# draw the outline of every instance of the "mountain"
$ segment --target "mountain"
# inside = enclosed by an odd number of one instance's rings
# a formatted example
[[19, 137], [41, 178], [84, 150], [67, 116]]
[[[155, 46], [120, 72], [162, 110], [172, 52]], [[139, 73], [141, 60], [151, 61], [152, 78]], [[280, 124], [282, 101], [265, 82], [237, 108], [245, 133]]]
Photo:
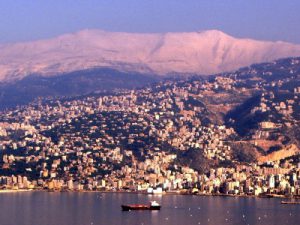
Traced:
[[[41, 171], [46, 169], [57, 174], [56, 178], [66, 179], [89, 178], [115, 174], [127, 180], [130, 174], [137, 174], [137, 181], [144, 177], [148, 180], [155, 171], [162, 171], [163, 176], [166, 176], [164, 170], [185, 171], [190, 175], [190, 167], [201, 173], [207, 173], [213, 168], [228, 167], [233, 168], [242, 165], [241, 170], [246, 170], [244, 166], [254, 162], [252, 171], [260, 177], [258, 163], [281, 160], [274, 168], [284, 168], [293, 173], [298, 169], [300, 147], [300, 57], [279, 60], [269, 63], [257, 64], [231, 72], [209, 77], [205, 79], [199, 76], [190, 77], [186, 79], [175, 79], [157, 83], [149, 87], [132, 90], [121, 90], [111, 94], [98, 94], [68, 98], [43, 99], [30, 104], [0, 113], [0, 175], [25, 175], [33, 179], [54, 179], [49, 175], [41, 177]], [[62, 84], [60, 91], [67, 91], [69, 83], [78, 75], [80, 80], [93, 75], [82, 72], [67, 76], [47, 78], [45, 82]], [[117, 77], [122, 75], [108, 69], [106, 73]], [[274, 171], [270, 163], [261, 166], [271, 169], [265, 175]], [[59, 79], [67, 79], [67, 77], [75, 77], [64, 83]], [[74, 82], [83, 86], [80, 90], [84, 90], [86, 83]], [[61, 164], [57, 167], [52, 165], [57, 162]], [[227, 178], [232, 181], [233, 174]], [[145, 173], [136, 172], [143, 169]], [[245, 179], [253, 179], [245, 175]], [[156, 162], [163, 162], [159, 166]], [[83, 176], [84, 170], [87, 175]]]
[[300, 56], [300, 45], [296, 45], [283, 42], [273, 42], [259, 41], [248, 39], [238, 39], [230, 36], [220, 31], [212, 30], [200, 32], [148, 34], [134, 33], [108, 32], [100, 30], [85, 30], [71, 34], [66, 34], [52, 39], [21, 43], [8, 44], [0, 45], [0, 81], [5, 82], [20, 80], [25, 77], [32, 74], [36, 74], [48, 76], [80, 70], [102, 67], [108, 67], [123, 71], [131, 71], [164, 75], [172, 73], [195, 73], [205, 75], [234, 70], [255, 63], [271, 61], [280, 58], [296, 56]]
[[0, 110], [18, 105], [23, 105], [39, 97], [60, 97], [65, 96], [70, 97], [95, 93], [105, 93], [113, 91], [117, 89], [130, 89], [139, 88], [144, 86], [161, 80], [160, 77], [151, 74], [130, 73], [122, 72], [108, 68], [100, 68], [96, 69], [90, 69], [71, 72], [63, 75], [46, 77], [43, 76], [31, 75], [17, 81], [8, 83], [0, 83]]

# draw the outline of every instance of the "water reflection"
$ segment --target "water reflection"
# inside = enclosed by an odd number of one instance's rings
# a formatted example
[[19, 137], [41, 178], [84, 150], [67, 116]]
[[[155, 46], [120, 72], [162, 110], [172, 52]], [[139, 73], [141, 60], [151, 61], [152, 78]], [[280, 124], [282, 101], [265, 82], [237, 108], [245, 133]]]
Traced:
[[[191, 224], [214, 225], [226, 224], [239, 225], [243, 224], [256, 225], [284, 224], [297, 225], [300, 218], [300, 214], [296, 212], [300, 210], [300, 205], [280, 205], [280, 199], [235, 198], [190, 196], [169, 195], [157, 196], [153, 195], [133, 194], [90, 193], [55, 193], [33, 192], [31, 193], [12, 193], [0, 194], [0, 211], [1, 225], [14, 225], [18, 224], [31, 225], [52, 225], [56, 224], [63, 225], [94, 225], [107, 224], [116, 225], [120, 224], [131, 225], [145, 225], [149, 224], [158, 225], [172, 225]], [[138, 211], [122, 212], [120, 206], [125, 203], [147, 203], [152, 200], [156, 200], [162, 204], [162, 209], [159, 211]]]

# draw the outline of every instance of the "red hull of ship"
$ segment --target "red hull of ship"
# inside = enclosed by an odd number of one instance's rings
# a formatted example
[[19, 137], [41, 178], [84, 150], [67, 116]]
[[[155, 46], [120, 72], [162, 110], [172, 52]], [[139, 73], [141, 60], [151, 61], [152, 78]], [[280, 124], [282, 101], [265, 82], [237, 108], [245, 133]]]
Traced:
[[160, 210], [161, 206], [157, 206], [143, 205], [123, 205], [121, 206], [123, 211], [138, 210]]

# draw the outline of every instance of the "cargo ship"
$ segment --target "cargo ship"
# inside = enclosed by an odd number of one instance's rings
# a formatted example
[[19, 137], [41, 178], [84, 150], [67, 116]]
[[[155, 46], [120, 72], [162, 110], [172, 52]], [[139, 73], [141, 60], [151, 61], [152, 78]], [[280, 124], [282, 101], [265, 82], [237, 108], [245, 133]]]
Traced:
[[160, 204], [155, 201], [152, 201], [148, 204], [133, 204], [125, 205], [121, 205], [123, 211], [140, 210], [160, 210], [161, 207]]

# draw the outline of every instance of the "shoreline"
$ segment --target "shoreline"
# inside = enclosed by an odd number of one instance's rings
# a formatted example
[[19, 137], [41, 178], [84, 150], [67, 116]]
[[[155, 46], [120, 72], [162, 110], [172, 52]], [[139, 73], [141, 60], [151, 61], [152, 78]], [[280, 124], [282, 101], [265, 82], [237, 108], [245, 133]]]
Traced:
[[34, 192], [38, 192], [59, 193], [104, 193], [102, 194], [109, 193], [118, 193], [123, 194], [121, 193], [132, 194], [136, 194], [151, 195], [155, 196], [172, 195], [184, 195], [191, 196], [212, 197], [223, 197], [248, 198], [269, 198], [290, 199], [300, 199], [300, 196], [289, 196], [274, 194], [266, 194], [258, 196], [256, 195], [250, 195], [242, 194], [244, 195], [223, 194], [199, 193], [194, 193], [176, 192], [172, 192], [154, 193], [156, 194], [139, 191], [121, 191], [99, 190], [57, 190], [37, 189], [2, 189], [1, 191], [0, 189], [0, 194], [3, 193], [3, 194], [8, 193], [13, 193]]
[[30, 192], [35, 190], [31, 189], [2, 189], [1, 191], [0, 189], [0, 194], [3, 193], [13, 193], [26, 192]]

